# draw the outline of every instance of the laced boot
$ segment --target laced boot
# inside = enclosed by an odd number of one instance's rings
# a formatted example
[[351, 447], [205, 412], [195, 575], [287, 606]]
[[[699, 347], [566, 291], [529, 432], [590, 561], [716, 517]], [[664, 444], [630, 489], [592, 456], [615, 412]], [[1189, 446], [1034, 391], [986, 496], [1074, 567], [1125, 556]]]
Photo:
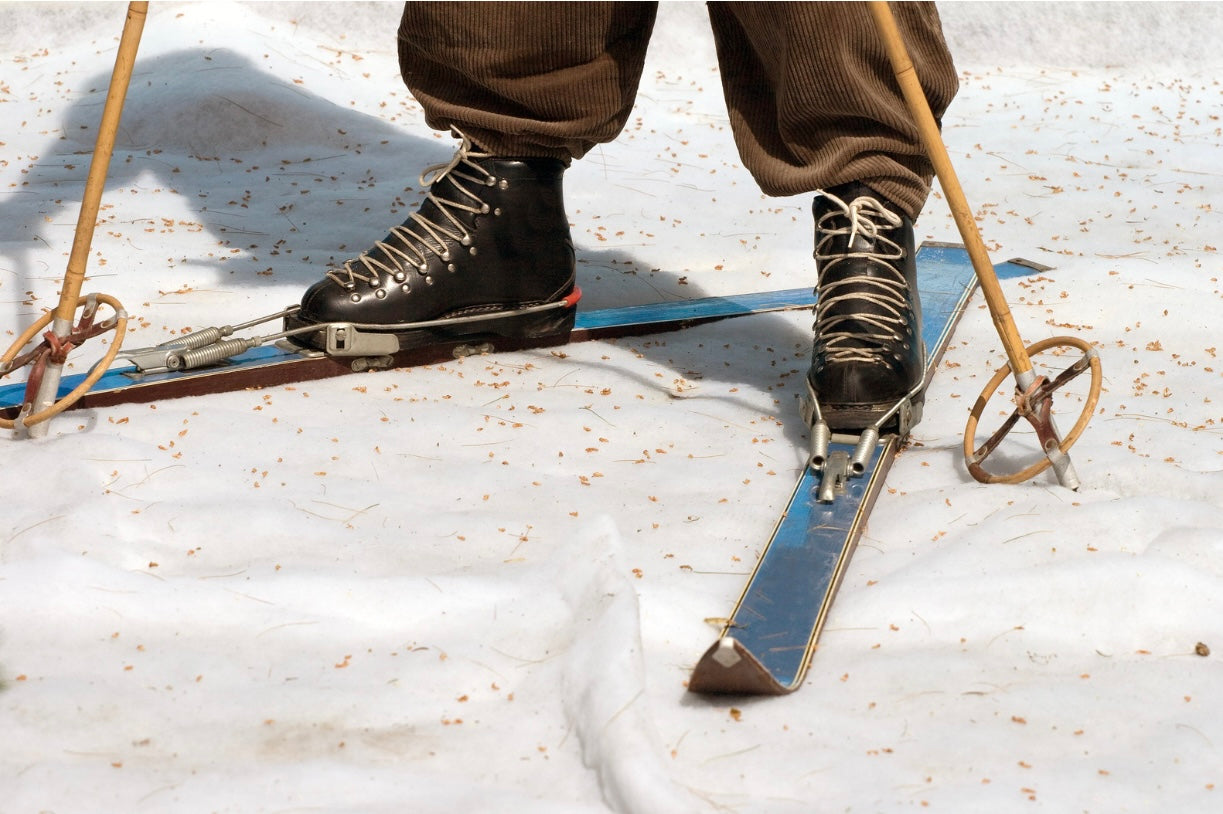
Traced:
[[817, 283], [812, 363], [807, 377], [810, 400], [804, 411], [817, 414], [834, 431], [866, 430], [899, 405], [903, 406], [880, 427], [895, 427], [905, 434], [920, 417], [922, 393], [917, 393], [924, 376], [924, 347], [921, 340], [921, 318], [916, 279], [913, 229], [911, 220], [894, 205], [862, 183], [851, 183], [820, 194], [814, 205]]
[[[429, 191], [417, 211], [366, 252], [330, 270], [304, 293], [298, 313], [285, 320], [287, 329], [326, 323], [350, 323], [363, 329], [397, 336], [401, 349], [438, 342], [492, 337], [537, 338], [568, 335], [574, 321], [574, 252], [562, 195], [563, 161], [546, 158], [502, 158], [485, 152], [456, 130], [461, 143], [450, 162], [426, 168], [419, 181]], [[325, 348], [326, 334], [322, 331], [294, 336], [296, 342]], [[550, 306], [568, 300], [569, 307]]]

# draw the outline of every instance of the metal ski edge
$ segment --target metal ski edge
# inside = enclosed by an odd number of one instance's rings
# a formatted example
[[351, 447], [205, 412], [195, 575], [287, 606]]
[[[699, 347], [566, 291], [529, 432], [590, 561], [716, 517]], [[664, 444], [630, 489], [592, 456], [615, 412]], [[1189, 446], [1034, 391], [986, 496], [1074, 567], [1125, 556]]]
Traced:
[[[802, 685], [840, 583], [892, 464], [904, 444], [894, 434], [880, 439], [876, 466], [832, 570], [805, 642], [802, 659], [792, 680], [780, 681], [765, 665], [765, 661], [736, 638], [734, 631], [741, 626], [738, 618], [762, 569], [766, 567], [767, 556], [781, 528], [791, 514], [803, 510], [807, 494], [815, 488], [818, 480], [809, 469], [804, 469], [789, 500], [717, 640], [702, 655], [689, 678], [688, 691], [700, 694], [779, 695], [791, 693]], [[965, 285], [935, 345], [931, 348], [927, 366], [932, 371], [937, 368], [978, 285], [974, 275]], [[1020, 258], [997, 264], [995, 270], [1000, 279], [1013, 279], [1052, 269]], [[958, 263], [964, 255], [964, 248], [958, 245], [925, 243], [922, 248], [928, 251], [924, 261], [941, 262], [946, 251]]]
[[[381, 359], [343, 358], [270, 346], [258, 347], [216, 366], [176, 372], [139, 374], [132, 365], [113, 368], [71, 408], [76, 409], [135, 403], [148, 403], [165, 399], [282, 385], [329, 378], [364, 370], [443, 363], [470, 352], [503, 352], [554, 347], [577, 342], [669, 332], [734, 317], [810, 308], [816, 303], [811, 289], [802, 288], [723, 296], [712, 296], [650, 304], [579, 311], [571, 333], [539, 339], [496, 338], [447, 342], [409, 349]], [[24, 383], [0, 386], [0, 417], [16, 418], [25, 395]], [[63, 377], [60, 389], [61, 396], [76, 386], [87, 373]]]

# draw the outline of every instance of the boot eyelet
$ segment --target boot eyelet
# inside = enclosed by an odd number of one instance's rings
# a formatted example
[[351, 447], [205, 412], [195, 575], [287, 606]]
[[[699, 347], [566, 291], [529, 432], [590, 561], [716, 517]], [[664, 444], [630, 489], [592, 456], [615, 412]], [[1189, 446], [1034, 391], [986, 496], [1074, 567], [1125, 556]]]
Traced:
[[452, 256], [450, 251], [447, 249], [438, 256], [444, 261], [450, 261]]
[[387, 295], [385, 289], [378, 289], [375, 293], [375, 297], [380, 300], [385, 299]]
[[497, 187], [501, 190], [505, 190], [509, 188], [509, 183], [506, 179], [501, 179]]
[[484, 183], [485, 186], [491, 187], [497, 184], [498, 179], [494, 176], [490, 175], [485, 178]]
[[476, 256], [478, 252], [476, 247], [475, 246], [471, 246], [468, 250], [469, 254], [472, 256]]
[[492, 214], [496, 217], [500, 216], [502, 213], [502, 211], [500, 207], [498, 207], [493, 210]]
[[486, 203], [481, 206], [480, 214], [486, 215], [490, 213], [491, 207]]
[[401, 286], [401, 291], [406, 294], [411, 292], [411, 285], [406, 283]]
[[434, 278], [430, 277], [426, 277], [425, 276], [424, 281], [427, 285], [432, 286], [434, 283]]
[[394, 276], [394, 280], [401, 283], [406, 280], [407, 276], [405, 272], [401, 271], [397, 271]]
[[454, 273], [458, 270], [455, 264], [452, 263], [447, 265], [447, 272]]
[[473, 242], [473, 237], [469, 234], [465, 234], [460, 241], [461, 245], [466, 246], [471, 246]]
[[354, 292], [349, 296], [350, 301], [354, 303], [360, 303], [362, 298], [360, 294]]

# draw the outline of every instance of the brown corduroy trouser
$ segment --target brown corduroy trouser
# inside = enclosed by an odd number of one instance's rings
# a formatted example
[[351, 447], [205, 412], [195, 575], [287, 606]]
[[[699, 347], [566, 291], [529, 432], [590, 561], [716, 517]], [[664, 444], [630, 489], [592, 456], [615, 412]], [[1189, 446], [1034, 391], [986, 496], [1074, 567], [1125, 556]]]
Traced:
[[[708, 6], [731, 127], [743, 163], [767, 195], [793, 195], [857, 180], [868, 184], [915, 217], [928, 197], [932, 171], [870, 16], [862, 3], [816, 2], [745, 3], [711, 2]], [[481, 146], [499, 156], [579, 158], [597, 144], [613, 140], [623, 128], [632, 109], [656, 12], [656, 4], [627, 2], [493, 3], [407, 2], [399, 31], [399, 56], [404, 81], [425, 112], [427, 124], [440, 129], [456, 126]], [[959, 86], [933, 3], [893, 3], [897, 20], [935, 116], [940, 117]]]

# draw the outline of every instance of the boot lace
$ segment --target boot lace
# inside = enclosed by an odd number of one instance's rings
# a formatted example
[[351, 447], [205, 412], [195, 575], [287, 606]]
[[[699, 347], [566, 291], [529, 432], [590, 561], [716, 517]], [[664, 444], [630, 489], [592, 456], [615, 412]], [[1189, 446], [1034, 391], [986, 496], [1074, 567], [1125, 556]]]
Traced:
[[[344, 262], [339, 268], [328, 270], [326, 276], [350, 291], [360, 281], [376, 286], [380, 284], [380, 272], [402, 280], [406, 269], [414, 268], [425, 274], [430, 253], [449, 263], [451, 254], [446, 238], [468, 247], [472, 242], [471, 230], [455, 213], [488, 214], [491, 207], [480, 198], [478, 188], [493, 186], [498, 180], [476, 160], [493, 157], [491, 153], [477, 152], [472, 141], [456, 127], [451, 126], [451, 132], [462, 141], [450, 161], [426, 167], [419, 178], [419, 183], [429, 190], [426, 198], [445, 219], [441, 222], [422, 215], [420, 207], [402, 224], [392, 228], [388, 236], [357, 257]], [[448, 179], [456, 200], [441, 196], [439, 181]], [[381, 257], [374, 255], [375, 250], [381, 253]]]
[[[825, 213], [818, 221], [815, 257], [820, 273], [816, 288], [815, 333], [824, 347], [826, 360], [836, 363], [858, 362], [883, 364], [888, 345], [904, 340], [901, 329], [906, 323], [908, 285], [903, 273], [891, 261], [903, 259], [903, 248], [884, 233], [902, 225], [902, 218], [884, 207], [882, 203], [869, 196], [860, 196], [849, 202], [826, 192], [821, 193], [838, 208]], [[858, 259], [870, 260], [884, 276], [851, 275], [837, 280], [836, 266]], [[846, 237], [847, 251], [837, 248], [838, 238]], [[868, 303], [874, 308], [861, 308]]]

